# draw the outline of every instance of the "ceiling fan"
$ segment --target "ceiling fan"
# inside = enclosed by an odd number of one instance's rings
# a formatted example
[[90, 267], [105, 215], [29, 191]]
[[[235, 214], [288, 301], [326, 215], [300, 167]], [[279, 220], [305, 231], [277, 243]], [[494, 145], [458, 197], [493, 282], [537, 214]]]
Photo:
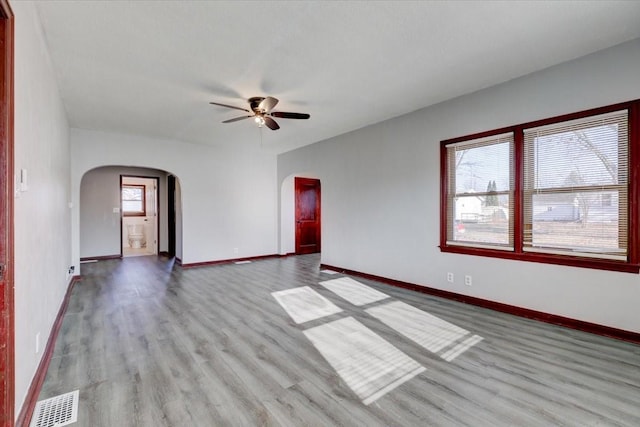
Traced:
[[271, 117], [290, 119], [309, 119], [311, 115], [304, 113], [284, 112], [276, 111], [272, 111], [279, 101], [278, 99], [269, 96], [267, 97], [252, 97], [247, 100], [251, 110], [244, 108], [213, 102], [209, 104], [245, 111], [251, 115], [242, 116], [223, 121], [222, 123], [229, 123], [253, 117], [255, 122], [261, 127], [265, 125], [272, 130], [276, 130], [280, 128], [279, 124]]

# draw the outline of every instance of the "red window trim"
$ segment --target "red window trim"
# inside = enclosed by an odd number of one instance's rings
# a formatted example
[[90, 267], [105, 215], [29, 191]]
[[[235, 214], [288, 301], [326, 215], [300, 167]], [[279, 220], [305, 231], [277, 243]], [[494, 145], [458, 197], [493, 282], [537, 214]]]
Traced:
[[[640, 240], [640, 222], [638, 218], [640, 198], [640, 99], [627, 102], [596, 108], [488, 131], [441, 141], [440, 146], [440, 248], [442, 252], [507, 259], [623, 272], [640, 273], [640, 263], [638, 251]], [[629, 192], [628, 206], [629, 224], [628, 252], [627, 261], [620, 261], [564, 255], [532, 253], [523, 251], [523, 142], [525, 129], [617, 111], [624, 109], [629, 110]], [[515, 157], [514, 220], [514, 251], [506, 251], [447, 244], [447, 212], [448, 174], [446, 157], [446, 145], [500, 134], [514, 132]]]

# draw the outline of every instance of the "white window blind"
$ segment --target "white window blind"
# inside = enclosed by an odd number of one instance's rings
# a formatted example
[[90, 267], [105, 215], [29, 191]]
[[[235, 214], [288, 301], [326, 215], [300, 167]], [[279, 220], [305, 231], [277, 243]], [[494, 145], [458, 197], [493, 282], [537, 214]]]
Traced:
[[447, 165], [447, 244], [511, 250], [513, 249], [513, 202], [514, 182], [513, 163], [514, 143], [513, 132], [493, 136], [450, 144], [446, 146]]
[[122, 210], [125, 215], [143, 215], [145, 212], [145, 193], [144, 195], [145, 187], [143, 186], [123, 186], [121, 191], [122, 199]]
[[628, 110], [609, 113], [524, 130], [523, 235], [523, 250], [615, 259], [626, 259], [628, 243], [628, 183], [629, 179], [628, 148]]

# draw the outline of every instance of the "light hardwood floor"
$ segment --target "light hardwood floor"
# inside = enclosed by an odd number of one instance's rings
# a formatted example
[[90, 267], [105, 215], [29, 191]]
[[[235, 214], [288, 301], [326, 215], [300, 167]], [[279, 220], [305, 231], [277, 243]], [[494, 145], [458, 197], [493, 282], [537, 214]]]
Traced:
[[[78, 426], [460, 426], [640, 426], [640, 346], [503, 314], [357, 278], [359, 282], [390, 296], [386, 299], [357, 307], [318, 283], [343, 276], [320, 273], [318, 255], [301, 256], [183, 270], [165, 257], [136, 257], [82, 265], [83, 280], [76, 283], [39, 400], [78, 389], [80, 393]], [[349, 316], [426, 369], [366, 406], [306, 336], [305, 331]], [[408, 338], [366, 311], [390, 302], [402, 302], [483, 338], [451, 361]], [[306, 285], [340, 308], [342, 312], [297, 325], [271, 293]], [[418, 319], [428, 316], [415, 311]]]

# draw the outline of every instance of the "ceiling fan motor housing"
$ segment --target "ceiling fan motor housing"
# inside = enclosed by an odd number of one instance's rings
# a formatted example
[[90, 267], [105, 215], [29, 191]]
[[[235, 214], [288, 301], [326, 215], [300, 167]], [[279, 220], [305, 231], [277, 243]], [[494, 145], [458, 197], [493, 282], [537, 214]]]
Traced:
[[265, 98], [263, 97], [252, 97], [248, 99], [249, 104], [252, 111], [257, 114], [262, 114], [266, 111], [262, 111], [258, 108], [260, 104]]

